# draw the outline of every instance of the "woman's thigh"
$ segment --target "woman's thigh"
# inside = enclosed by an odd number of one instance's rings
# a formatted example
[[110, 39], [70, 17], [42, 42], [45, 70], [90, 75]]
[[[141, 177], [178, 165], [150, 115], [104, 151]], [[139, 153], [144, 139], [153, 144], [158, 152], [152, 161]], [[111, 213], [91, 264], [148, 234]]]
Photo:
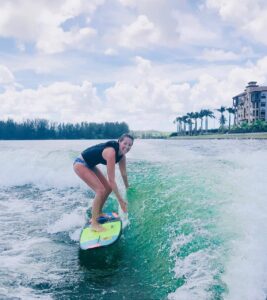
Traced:
[[105, 187], [100, 180], [94, 171], [90, 169], [82, 164], [76, 163], [73, 168], [76, 174], [91, 188], [97, 193], [98, 192], [105, 192]]
[[105, 188], [107, 192], [111, 193], [112, 191], [112, 190], [108, 181], [104, 174], [98, 169], [100, 168], [94, 167], [93, 171], [94, 171], [96, 175]]

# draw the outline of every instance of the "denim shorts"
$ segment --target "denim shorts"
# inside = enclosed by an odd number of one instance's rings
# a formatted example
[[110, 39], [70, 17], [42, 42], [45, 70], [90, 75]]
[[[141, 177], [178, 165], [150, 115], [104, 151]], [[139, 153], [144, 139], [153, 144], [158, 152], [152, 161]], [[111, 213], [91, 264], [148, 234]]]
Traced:
[[73, 166], [78, 163], [79, 164], [81, 164], [90, 169], [91, 169], [93, 168], [89, 166], [81, 156], [80, 156], [76, 158], [73, 163]]

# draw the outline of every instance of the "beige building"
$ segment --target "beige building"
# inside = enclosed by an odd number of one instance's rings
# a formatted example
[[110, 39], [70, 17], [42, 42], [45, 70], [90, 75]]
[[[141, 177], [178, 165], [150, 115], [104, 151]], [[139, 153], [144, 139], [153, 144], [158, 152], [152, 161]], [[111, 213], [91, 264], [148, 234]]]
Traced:
[[233, 97], [233, 105], [236, 110], [235, 116], [235, 120], [236, 124], [241, 124], [239, 123], [246, 122], [250, 123], [256, 120], [260, 119], [266, 121], [267, 121], [267, 108], [266, 104], [267, 96], [267, 86], [257, 86], [257, 82], [251, 81], [253, 82], [249, 82], [243, 93], [241, 93]]

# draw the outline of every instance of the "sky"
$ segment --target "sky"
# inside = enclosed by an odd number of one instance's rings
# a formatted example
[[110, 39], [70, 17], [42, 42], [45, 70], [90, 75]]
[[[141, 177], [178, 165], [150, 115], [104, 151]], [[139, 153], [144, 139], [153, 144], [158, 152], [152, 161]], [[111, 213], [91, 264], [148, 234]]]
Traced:
[[42, 118], [55, 122], [126, 122], [132, 130], [146, 130], [175, 131], [174, 119], [187, 113], [208, 109], [214, 110], [222, 106], [232, 107], [232, 97], [242, 92], [249, 81], [257, 81], [259, 85], [267, 85], [267, 2], [263, 0], [186, 0], [37, 0], [0, 0], [0, 120], [11, 118], [19, 122], [28, 119]]

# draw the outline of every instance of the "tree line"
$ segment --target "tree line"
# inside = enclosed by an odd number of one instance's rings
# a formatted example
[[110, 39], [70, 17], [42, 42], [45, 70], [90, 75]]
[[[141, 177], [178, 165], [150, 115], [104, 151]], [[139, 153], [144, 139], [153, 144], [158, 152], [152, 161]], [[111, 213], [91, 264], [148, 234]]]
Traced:
[[54, 123], [44, 119], [26, 120], [22, 122], [18, 123], [11, 119], [6, 120], [8, 121], [0, 121], [0, 139], [5, 140], [12, 140], [16, 139], [21, 140], [27, 139], [31, 140], [40, 139], [115, 139], [124, 133], [129, 132], [129, 126], [124, 122], [116, 122], [94, 123], [83, 122], [74, 124], [70, 123]]
[[[208, 109], [203, 109], [199, 112], [192, 112], [188, 113], [185, 115], [177, 117], [174, 121], [177, 125], [177, 134], [183, 135], [187, 134], [192, 135], [196, 135], [201, 134], [204, 132], [206, 133], [210, 131], [208, 128], [208, 122], [209, 118], [214, 119], [215, 117], [214, 112]], [[225, 111], [228, 111], [229, 115], [229, 123], [228, 128], [230, 131], [231, 123], [231, 114], [235, 115], [235, 109], [231, 107], [227, 108], [223, 106], [215, 110], [221, 113], [219, 120], [220, 126], [221, 127], [215, 131], [224, 131], [227, 120], [224, 114]], [[198, 128], [198, 120], [200, 120], [200, 125]], [[205, 120], [205, 128], [203, 128], [203, 124]], [[235, 118], [234, 120], [234, 125], [235, 123]]]
[[[239, 125], [236, 124], [236, 108], [222, 106], [214, 111], [220, 112], [219, 123], [220, 125], [218, 129], [208, 130], [208, 120], [215, 118], [213, 111], [207, 109], [203, 109], [199, 112], [191, 112], [186, 114], [182, 116], [177, 117], [174, 121], [177, 125], [177, 133], [171, 135], [196, 135], [210, 132], [214, 133], [219, 132], [223, 133], [227, 132], [232, 133], [258, 132], [267, 131], [267, 122], [263, 120], [255, 120], [253, 123], [249, 124], [246, 122], [244, 122]], [[225, 112], [228, 112], [228, 122], [225, 116]], [[202, 127], [205, 120], [205, 128]], [[198, 127], [198, 120], [200, 120], [200, 124]]]

